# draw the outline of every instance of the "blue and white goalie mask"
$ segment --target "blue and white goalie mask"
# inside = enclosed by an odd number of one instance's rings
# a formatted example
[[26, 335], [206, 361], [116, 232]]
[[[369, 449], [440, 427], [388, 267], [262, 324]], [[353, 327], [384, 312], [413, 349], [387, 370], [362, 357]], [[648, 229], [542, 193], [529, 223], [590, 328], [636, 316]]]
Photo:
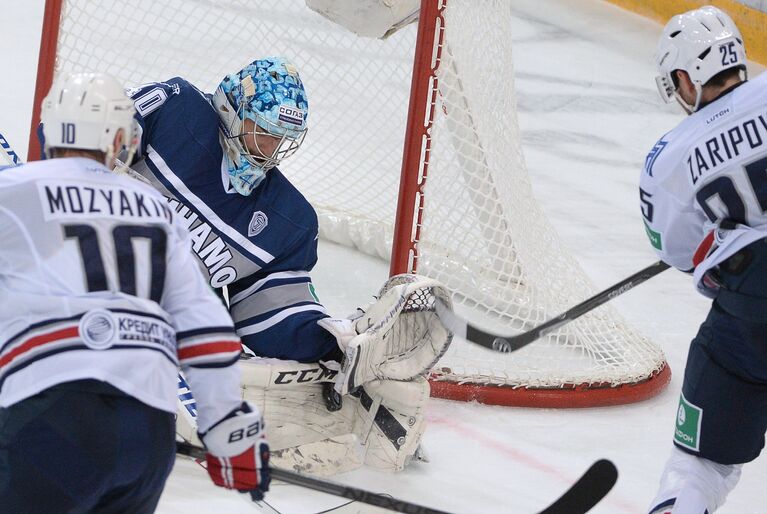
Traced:
[[268, 171], [298, 150], [302, 143], [307, 131], [308, 104], [304, 88], [295, 66], [281, 58], [271, 57], [254, 61], [237, 73], [226, 76], [220, 84], [213, 97], [213, 102], [221, 121], [221, 140], [227, 162], [230, 181], [234, 189], [242, 195], [248, 196], [261, 182]]

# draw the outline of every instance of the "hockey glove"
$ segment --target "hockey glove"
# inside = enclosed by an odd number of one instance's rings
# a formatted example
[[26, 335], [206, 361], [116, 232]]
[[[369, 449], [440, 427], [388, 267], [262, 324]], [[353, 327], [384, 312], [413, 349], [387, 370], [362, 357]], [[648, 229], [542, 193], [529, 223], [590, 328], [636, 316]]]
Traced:
[[235, 489], [241, 492], [249, 492], [254, 501], [261, 501], [269, 487], [270, 478], [268, 465], [269, 449], [265, 437], [265, 429], [262, 415], [247, 402], [243, 402], [240, 407], [234, 410], [210, 428], [207, 432], [198, 434], [207, 450], [206, 459], [208, 472], [214, 484], [229, 489]]

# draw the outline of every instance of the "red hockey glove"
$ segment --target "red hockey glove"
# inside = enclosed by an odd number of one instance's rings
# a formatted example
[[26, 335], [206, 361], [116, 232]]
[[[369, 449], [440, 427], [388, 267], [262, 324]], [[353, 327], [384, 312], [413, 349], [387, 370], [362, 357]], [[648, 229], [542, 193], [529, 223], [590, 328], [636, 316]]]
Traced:
[[261, 414], [247, 402], [243, 402], [241, 406], [230, 413], [204, 433], [199, 435], [207, 450], [206, 460], [208, 473], [215, 484], [228, 489], [235, 489], [241, 492], [250, 492], [253, 501], [261, 501], [268, 488], [270, 480], [268, 464], [269, 450], [265, 437], [264, 423]]

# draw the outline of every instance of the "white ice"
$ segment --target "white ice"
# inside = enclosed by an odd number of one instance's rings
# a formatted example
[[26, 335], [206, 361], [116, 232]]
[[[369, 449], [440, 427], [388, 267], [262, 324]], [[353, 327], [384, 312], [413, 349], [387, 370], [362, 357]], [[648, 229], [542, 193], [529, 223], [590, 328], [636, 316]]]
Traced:
[[[652, 59], [660, 25], [598, 0], [512, 0], [516, 15], [510, 31], [514, 49], [520, 121], [526, 159], [536, 195], [564, 241], [599, 288], [606, 287], [656, 260], [644, 234], [638, 207], [637, 180], [646, 153], [656, 140], [683, 117], [677, 107], [662, 104], [654, 89]], [[671, 270], [614, 301], [625, 318], [663, 347], [674, 374], [669, 388], [657, 397], [636, 405], [582, 410], [545, 410], [493, 407], [433, 400], [429, 407], [425, 445], [432, 460], [397, 475], [361, 470], [335, 477], [336, 481], [452, 512], [469, 513], [534, 513], [561, 493], [598, 457], [613, 459], [621, 473], [616, 487], [593, 512], [601, 514], [643, 513], [654, 493], [669, 448], [688, 344], [708, 310], [708, 301], [694, 292], [690, 277]], [[43, 6], [43, 0], [5, 2], [0, 28], [5, 70], [0, 87], [0, 131], [25, 159]], [[343, 314], [374, 292], [387, 277], [387, 264], [323, 242], [315, 279], [319, 293], [332, 313]], [[213, 487], [201, 467], [179, 458], [158, 509], [162, 513], [256, 512], [243, 496]], [[720, 512], [724, 514], [767, 513], [763, 486], [767, 481], [767, 457], [746, 466], [740, 483]], [[313, 513], [339, 504], [343, 501], [275, 483], [268, 498], [279, 511], [288, 514]]]

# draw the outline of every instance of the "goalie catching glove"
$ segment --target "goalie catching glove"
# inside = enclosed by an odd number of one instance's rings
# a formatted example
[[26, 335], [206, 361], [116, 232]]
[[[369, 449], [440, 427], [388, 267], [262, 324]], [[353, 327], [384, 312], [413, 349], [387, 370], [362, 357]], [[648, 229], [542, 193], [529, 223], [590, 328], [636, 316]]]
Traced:
[[268, 490], [270, 480], [268, 464], [269, 450], [265, 437], [265, 429], [263, 419], [259, 411], [244, 401], [240, 407], [234, 410], [205, 432], [198, 434], [207, 451], [206, 457], [207, 471], [215, 484], [228, 489], [235, 489], [241, 492], [249, 492], [253, 501], [261, 501]]
[[391, 277], [380, 291], [377, 301], [363, 311], [359, 310], [351, 319], [324, 318], [317, 323], [335, 336], [344, 354], [342, 366], [335, 383], [335, 390], [343, 395], [372, 380], [412, 380], [429, 372], [450, 345], [454, 334], [443, 325], [433, 306], [437, 297], [449, 308], [453, 305], [446, 287], [435, 280], [412, 274], [404, 274]]

